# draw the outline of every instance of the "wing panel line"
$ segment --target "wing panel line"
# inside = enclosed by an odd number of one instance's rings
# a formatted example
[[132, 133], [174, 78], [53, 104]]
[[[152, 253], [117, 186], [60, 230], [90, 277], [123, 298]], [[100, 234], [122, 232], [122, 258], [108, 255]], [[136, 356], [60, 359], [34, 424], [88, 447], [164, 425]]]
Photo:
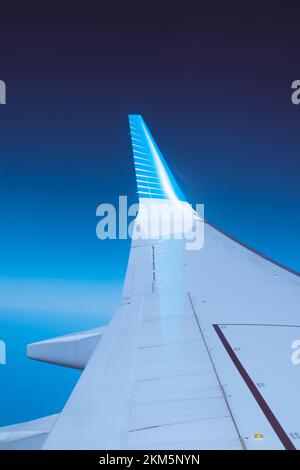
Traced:
[[222, 331], [219, 325], [213, 325], [214, 328], [219, 338], [230, 357], [237, 369], [243, 379], [263, 412], [272, 427], [285, 448], [287, 450], [297, 450], [293, 444], [277, 419], [270, 408], [265, 400], [258, 390], [251, 378], [234, 352]]
[[245, 443], [241, 435], [234, 417], [231, 410], [224, 388], [221, 382], [218, 374], [213, 360], [205, 338], [195, 310], [194, 307], [190, 293], [188, 292], [188, 296], [191, 306], [193, 312], [200, 332], [202, 338], [206, 349], [210, 360], [214, 371], [221, 390], [231, 418], [233, 422], [235, 428], [239, 439], [243, 450], [247, 450], [246, 449]]

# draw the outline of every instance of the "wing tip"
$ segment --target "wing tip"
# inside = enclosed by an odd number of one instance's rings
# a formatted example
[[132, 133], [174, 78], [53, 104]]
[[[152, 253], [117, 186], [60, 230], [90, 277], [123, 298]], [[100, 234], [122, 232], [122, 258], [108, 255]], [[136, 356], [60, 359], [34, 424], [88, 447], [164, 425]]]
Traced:
[[143, 122], [144, 121], [142, 115], [140, 114], [128, 114], [128, 118], [129, 122], [130, 125], [135, 123], [137, 121]]

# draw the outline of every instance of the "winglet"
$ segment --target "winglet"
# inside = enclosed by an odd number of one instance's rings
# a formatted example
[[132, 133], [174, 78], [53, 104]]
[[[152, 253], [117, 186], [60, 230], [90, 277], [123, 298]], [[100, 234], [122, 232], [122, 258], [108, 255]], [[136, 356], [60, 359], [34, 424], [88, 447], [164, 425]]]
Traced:
[[139, 198], [150, 198], [185, 201], [186, 200], [170, 170], [150, 132], [141, 115], [135, 115], [133, 114], [129, 116], [129, 121], [131, 138]]

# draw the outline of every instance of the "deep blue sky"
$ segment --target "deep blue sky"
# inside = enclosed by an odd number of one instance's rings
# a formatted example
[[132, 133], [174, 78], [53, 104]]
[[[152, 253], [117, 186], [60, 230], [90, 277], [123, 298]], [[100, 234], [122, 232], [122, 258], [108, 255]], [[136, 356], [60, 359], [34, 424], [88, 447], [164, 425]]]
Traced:
[[[300, 78], [299, 55], [300, 51], [299, 6], [282, 1], [259, 7], [253, 2], [238, 7], [230, 2], [164, 2], [157, 7], [151, 2], [79, 2], [59, 2], [56, 7], [30, 1], [1, 7], [0, 58], [0, 78], [7, 82], [7, 106], [0, 106], [0, 320], [0, 337], [6, 340], [14, 360], [0, 370], [1, 391], [5, 396], [0, 424], [39, 416], [60, 409], [77, 376], [68, 370], [68, 379], [61, 379], [65, 370], [30, 362], [23, 357], [26, 342], [105, 323], [118, 298], [125, 271], [129, 247], [128, 241], [100, 242], [95, 235], [97, 205], [103, 202], [116, 202], [119, 195], [127, 195], [135, 202], [135, 183], [127, 119], [129, 112], [143, 115], [187, 198], [194, 203], [204, 203], [207, 218], [239, 239], [300, 272], [300, 196], [299, 173], [300, 141], [299, 136], [300, 108], [291, 104], [291, 81]], [[67, 282], [81, 284], [82, 297], [87, 294], [86, 285], [99, 285], [105, 308], [99, 306], [99, 319], [96, 313], [97, 295], [92, 306], [72, 316], [72, 290], [61, 287], [57, 295], [55, 288]], [[17, 386], [16, 377], [21, 367], [27, 378], [25, 398]], [[47, 391], [49, 382], [59, 384], [56, 389], [57, 401]], [[37, 386], [41, 398], [32, 403], [30, 396]], [[46, 298], [40, 283], [49, 285], [50, 293]], [[42, 391], [35, 382], [37, 376], [44, 384]], [[63, 306], [59, 316], [60, 295]]]

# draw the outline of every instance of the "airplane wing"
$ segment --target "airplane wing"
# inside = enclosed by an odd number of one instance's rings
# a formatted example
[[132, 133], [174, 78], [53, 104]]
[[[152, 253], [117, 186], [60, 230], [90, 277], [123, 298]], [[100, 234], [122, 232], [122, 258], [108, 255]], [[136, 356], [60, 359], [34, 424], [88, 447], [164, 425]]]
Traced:
[[[300, 280], [299, 275], [251, 250], [206, 222], [189, 207], [170, 170], [142, 117], [130, 114], [129, 119], [140, 209], [135, 221], [133, 237], [121, 302], [110, 323], [99, 332], [75, 335], [76, 342], [89, 341], [88, 351], [79, 362], [74, 357], [78, 346], [67, 346], [68, 355], [65, 365], [84, 368], [81, 377], [60, 414], [52, 422], [42, 443], [43, 449], [300, 449], [300, 413], [298, 405], [300, 390], [300, 369], [292, 359], [300, 332]], [[65, 336], [50, 345], [49, 361], [64, 365]], [[171, 209], [172, 218], [165, 217], [164, 237], [157, 238], [157, 207]], [[47, 360], [49, 344], [30, 347], [31, 354], [37, 359]], [[192, 214], [192, 225], [185, 228], [177, 222]], [[198, 232], [204, 234], [204, 243], [195, 247]], [[59, 353], [55, 353], [57, 344], [61, 345]]]

